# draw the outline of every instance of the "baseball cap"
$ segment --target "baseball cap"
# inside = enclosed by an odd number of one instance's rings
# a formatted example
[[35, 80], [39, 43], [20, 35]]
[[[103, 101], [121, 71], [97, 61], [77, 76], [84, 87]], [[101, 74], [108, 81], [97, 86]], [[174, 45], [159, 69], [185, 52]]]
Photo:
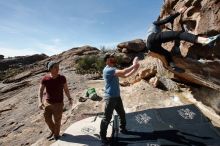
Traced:
[[55, 61], [51, 61], [49, 62], [48, 62], [46, 66], [48, 70], [48, 71], [55, 65], [59, 64], [60, 63]]

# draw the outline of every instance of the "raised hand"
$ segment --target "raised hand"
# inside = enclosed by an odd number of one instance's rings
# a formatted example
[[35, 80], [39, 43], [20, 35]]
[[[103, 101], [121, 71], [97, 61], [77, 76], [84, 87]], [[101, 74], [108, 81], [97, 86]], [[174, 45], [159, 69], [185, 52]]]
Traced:
[[135, 57], [133, 60], [133, 65], [139, 64], [138, 63], [139, 60], [138, 57]]

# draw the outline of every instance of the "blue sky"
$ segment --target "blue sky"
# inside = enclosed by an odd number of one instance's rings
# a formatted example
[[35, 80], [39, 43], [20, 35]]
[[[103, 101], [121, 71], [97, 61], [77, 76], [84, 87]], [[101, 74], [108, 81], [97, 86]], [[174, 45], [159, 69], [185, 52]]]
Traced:
[[116, 47], [118, 43], [139, 38], [143, 39], [146, 33], [148, 27], [152, 21], [156, 19], [159, 13], [164, 0], [0, 0], [0, 53], [6, 57], [29, 55], [44, 53], [48, 55], [54, 55], [75, 47], [79, 47], [84, 45], [88, 45], [99, 48], [103, 46], [110, 48]]

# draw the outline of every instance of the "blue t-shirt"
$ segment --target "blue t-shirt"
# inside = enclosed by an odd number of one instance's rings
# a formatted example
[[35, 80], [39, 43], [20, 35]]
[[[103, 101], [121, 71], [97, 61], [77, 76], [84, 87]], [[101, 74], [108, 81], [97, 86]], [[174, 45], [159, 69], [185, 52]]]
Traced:
[[115, 76], [116, 67], [115, 69], [115, 67], [111, 67], [107, 65], [103, 70], [103, 76], [105, 83], [105, 99], [108, 99], [114, 97], [112, 98], [116, 97], [120, 97], [120, 95], [119, 80], [117, 76]]

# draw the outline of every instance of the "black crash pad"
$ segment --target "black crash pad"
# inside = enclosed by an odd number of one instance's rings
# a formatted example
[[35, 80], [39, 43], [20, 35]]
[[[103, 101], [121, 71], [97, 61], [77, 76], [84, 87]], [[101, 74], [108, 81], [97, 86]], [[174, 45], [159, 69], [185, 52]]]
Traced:
[[167, 108], [151, 109], [126, 114], [127, 125], [128, 133], [120, 133], [119, 128], [119, 120], [117, 114], [114, 118], [112, 139], [113, 139], [112, 145], [117, 146], [150, 146], [161, 146], [165, 145], [182, 146], [203, 146], [207, 145], [212, 146], [220, 146], [220, 135], [218, 130], [212, 125], [210, 121], [196, 106], [192, 104], [193, 105], [187, 105]]

